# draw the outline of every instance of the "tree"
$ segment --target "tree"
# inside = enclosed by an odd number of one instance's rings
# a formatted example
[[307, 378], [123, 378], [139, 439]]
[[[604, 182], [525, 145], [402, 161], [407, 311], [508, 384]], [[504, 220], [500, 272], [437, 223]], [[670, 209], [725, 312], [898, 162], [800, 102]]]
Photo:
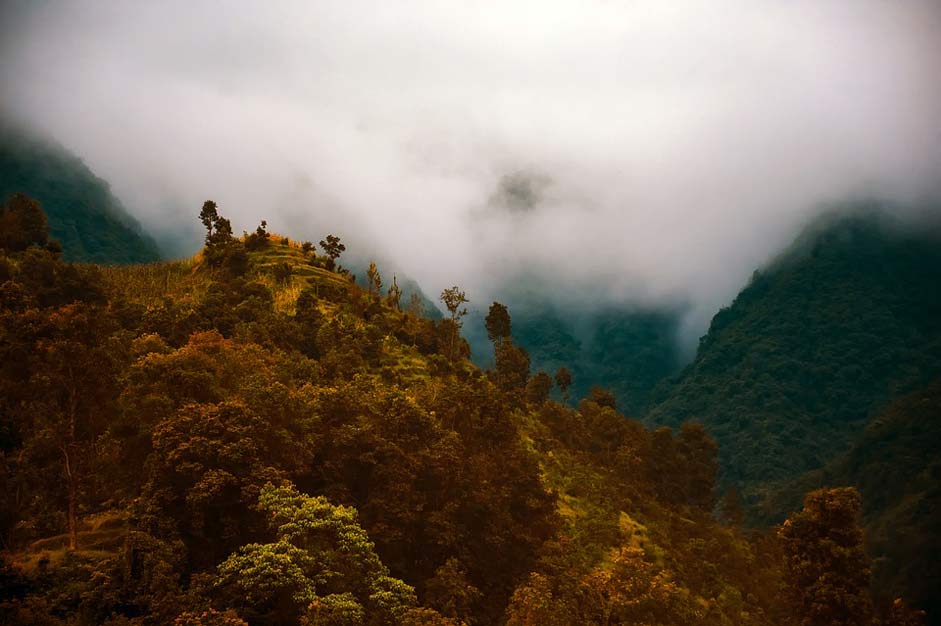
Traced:
[[540, 371], [531, 378], [527, 384], [526, 389], [527, 400], [532, 403], [539, 404], [547, 400], [553, 384], [552, 379], [547, 373]]
[[680, 459], [685, 481], [685, 504], [696, 506], [706, 511], [711, 511], [715, 504], [715, 484], [718, 471], [718, 445], [698, 422], [684, 422], [675, 441], [675, 450]]
[[443, 616], [460, 620], [471, 624], [476, 603], [480, 600], [481, 592], [468, 580], [466, 570], [458, 560], [452, 557], [447, 560], [436, 572], [434, 577], [429, 580], [426, 585], [426, 602]]
[[495, 344], [499, 341], [507, 339], [511, 336], [511, 320], [506, 306], [497, 302], [493, 302], [485, 319], [485, 324], [489, 340]]
[[50, 326], [47, 337], [35, 346], [39, 359], [34, 376], [36, 398], [45, 406], [39, 407], [39, 424], [35, 434], [37, 447], [53, 446], [61, 453], [62, 473], [68, 492], [68, 515], [69, 549], [77, 549], [77, 509], [79, 493], [84, 479], [89, 473], [87, 458], [90, 454], [90, 449], [104, 428], [102, 422], [114, 393], [115, 363], [107, 337], [117, 329], [112, 318], [100, 308], [77, 303], [60, 308], [49, 316]]
[[226, 266], [236, 275], [242, 274], [247, 268], [247, 255], [243, 259], [244, 249], [241, 245], [234, 246], [231, 222], [226, 218], [222, 217], [215, 202], [207, 199], [200, 212], [200, 219], [207, 230], [205, 241], [205, 253], [206, 259], [210, 266]]
[[495, 383], [505, 391], [522, 390], [526, 385], [529, 377], [530, 365], [530, 359], [525, 350], [515, 345], [511, 340], [501, 340], [495, 347]]
[[567, 403], [569, 398], [568, 394], [568, 390], [572, 383], [572, 376], [570, 371], [566, 367], [562, 366], [556, 372], [554, 377], [556, 385], [557, 385], [562, 393], [563, 401]]
[[445, 305], [449, 313], [452, 325], [449, 349], [449, 358], [455, 361], [454, 350], [459, 330], [462, 325], [461, 318], [467, 314], [467, 309], [462, 307], [462, 305], [469, 302], [465, 294], [457, 285], [442, 291], [440, 298]]
[[200, 219], [207, 231], [205, 242], [207, 246], [211, 244], [214, 228], [220, 217], [217, 209], [217, 205], [214, 201], [206, 200], [203, 205], [199, 215]]
[[397, 624], [416, 603], [414, 589], [400, 580], [392, 577], [377, 555], [373, 543], [358, 522], [356, 509], [330, 503], [326, 498], [303, 495], [290, 485], [278, 487], [268, 484], [260, 491], [257, 508], [266, 518], [275, 535], [272, 542], [247, 544], [219, 565], [216, 586], [233, 601], [245, 603], [245, 616], [257, 616], [256, 621], [293, 621], [304, 616], [309, 624]]
[[803, 626], [857, 626], [870, 623], [872, 612], [869, 590], [870, 574], [869, 563], [863, 545], [863, 533], [857, 522], [862, 500], [855, 488], [825, 488], [810, 493], [805, 497], [803, 510], [789, 517], [778, 531], [784, 554], [784, 577], [789, 605], [797, 623]]
[[340, 238], [331, 234], [328, 234], [325, 240], [322, 240], [318, 243], [330, 259], [330, 269], [334, 268], [336, 259], [346, 250], [346, 246], [340, 242]]
[[313, 243], [309, 241], [304, 241], [301, 246], [301, 251], [306, 255], [310, 254], [314, 252], [315, 248]]
[[597, 567], [582, 579], [580, 587], [582, 622], [606, 626], [612, 624], [650, 624], [684, 626], [701, 623], [702, 617], [698, 608], [671, 579], [670, 573], [645, 560], [643, 549], [630, 547], [613, 550], [610, 565]]
[[525, 583], [515, 590], [506, 611], [506, 626], [561, 626], [569, 623], [569, 616], [560, 612], [559, 602], [554, 598], [549, 580], [544, 575], [537, 573], [531, 573]]
[[369, 294], [379, 296], [382, 284], [382, 280], [380, 272], [374, 261], [371, 261], [367, 271], [367, 287]]
[[262, 220], [254, 233], [245, 235], [245, 245], [248, 250], [257, 250], [266, 247], [269, 243], [270, 239], [270, 235], [267, 230], [267, 224], [266, 220]]
[[402, 290], [398, 287], [395, 274], [393, 276], [393, 282], [387, 293], [387, 302], [392, 309], [399, 310], [400, 308], [400, 302], [402, 294]]
[[45, 214], [37, 201], [21, 193], [17, 193], [12, 195], [0, 209], [0, 248], [13, 252], [24, 250], [32, 245], [45, 246], [49, 244], [47, 223]]
[[595, 385], [590, 388], [589, 394], [587, 399], [603, 407], [608, 407], [617, 411], [617, 401], [614, 392]]

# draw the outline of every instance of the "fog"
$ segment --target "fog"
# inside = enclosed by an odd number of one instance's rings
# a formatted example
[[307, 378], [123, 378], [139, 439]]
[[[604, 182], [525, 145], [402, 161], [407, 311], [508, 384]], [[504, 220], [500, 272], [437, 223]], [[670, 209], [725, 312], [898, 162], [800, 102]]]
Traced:
[[250, 230], [263, 218], [277, 231], [316, 241], [328, 232], [339, 234], [354, 252], [393, 264], [433, 294], [458, 283], [477, 305], [518, 288], [549, 292], [559, 303], [603, 303], [630, 306], [689, 303], [690, 327], [696, 330], [819, 211], [848, 197], [880, 197], [902, 207], [936, 197], [941, 177], [941, 5], [934, 0], [736, 1], [461, 2], [251, 2], [6, 2], [0, 20], [0, 85], [3, 113], [55, 138], [86, 161], [150, 232], [191, 249], [196, 246], [197, 211], [211, 197], [238, 227]]

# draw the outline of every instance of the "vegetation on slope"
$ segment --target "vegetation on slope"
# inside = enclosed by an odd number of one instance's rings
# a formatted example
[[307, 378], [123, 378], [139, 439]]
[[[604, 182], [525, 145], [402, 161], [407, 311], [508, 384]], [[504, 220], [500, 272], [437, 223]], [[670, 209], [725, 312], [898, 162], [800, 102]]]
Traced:
[[[530, 299], [523, 303], [514, 305], [513, 330], [514, 340], [529, 353], [533, 368], [553, 372], [560, 367], [568, 367], [573, 377], [571, 397], [576, 399], [587, 395], [592, 387], [596, 386], [611, 390], [616, 396], [619, 409], [628, 415], [642, 416], [648, 408], [652, 392], [661, 381], [677, 373], [682, 365], [676, 334], [679, 317], [678, 313], [666, 310], [641, 310], [609, 308], [588, 312], [561, 311], [548, 303]], [[468, 338], [472, 345], [475, 361], [483, 366], [492, 362], [492, 353], [479, 334], [470, 333]]]
[[[818, 623], [822, 613], [848, 625], [873, 612], [859, 585], [869, 579], [864, 560], [821, 559], [818, 542], [838, 539], [851, 557], [861, 550], [853, 493], [820, 491], [789, 532], [749, 538], [735, 528], [734, 506], [724, 507], [728, 527], [714, 519], [717, 446], [699, 425], [651, 431], [617, 412], [613, 395], [596, 390], [575, 409], [548, 400], [552, 381], [545, 373], [530, 374], [528, 359], [496, 315], [489, 325], [497, 356], [494, 370], [483, 373], [468, 362], [468, 346], [457, 336], [466, 297], [456, 286], [442, 295], [451, 317], [436, 322], [403, 312], [396, 291], [379, 292], [378, 267], [365, 290], [356, 286], [338, 265], [339, 239], [298, 245], [268, 234], [265, 224], [239, 239], [212, 202], [200, 213], [207, 231], [204, 253], [190, 261], [118, 268], [63, 263], [43, 232], [32, 231], [7, 239], [0, 257], [0, 427], [3, 568], [0, 572], [0, 618], [7, 624], [438, 624], [598, 624], [729, 625]], [[901, 607], [882, 622], [896, 626], [919, 618]], [[39, 207], [22, 202], [9, 210], [20, 224]]]
[[733, 303], [715, 316], [694, 360], [682, 373], [658, 390], [659, 401], [646, 418], [650, 424], [676, 424], [689, 419], [699, 419], [719, 443], [725, 480], [742, 483], [752, 501], [774, 490], [772, 485], [824, 465], [836, 455], [846, 451], [865, 424], [892, 399], [927, 383], [941, 368], [941, 242], [938, 232], [911, 232], [893, 227], [868, 214], [839, 218], [810, 230], [788, 253], [765, 271], [757, 273]]
[[14, 193], [25, 193], [41, 202], [48, 217], [51, 234], [62, 246], [65, 260], [100, 263], [136, 263], [154, 261], [160, 258], [156, 244], [141, 231], [140, 227], [111, 192], [107, 183], [98, 177], [78, 158], [61, 147], [39, 139], [0, 120], [0, 201], [4, 201]]
[[888, 596], [902, 596], [911, 603], [924, 608], [935, 618], [941, 611], [938, 591], [941, 587], [941, 543], [937, 534], [941, 525], [941, 435], [941, 380], [897, 400], [884, 411], [872, 419], [850, 451], [834, 460], [822, 469], [810, 472], [777, 493], [762, 512], [766, 521], [781, 519], [799, 503], [801, 493], [827, 485], [851, 486], [858, 489], [863, 498], [862, 521], [867, 534], [867, 547], [873, 558], [873, 588], [875, 593]]

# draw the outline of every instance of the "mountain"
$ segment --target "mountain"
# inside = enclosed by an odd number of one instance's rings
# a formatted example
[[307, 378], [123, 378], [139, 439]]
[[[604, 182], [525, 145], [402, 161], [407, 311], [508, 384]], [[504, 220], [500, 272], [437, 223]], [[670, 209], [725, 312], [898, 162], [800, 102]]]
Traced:
[[910, 603], [928, 610], [933, 617], [941, 614], [941, 538], [937, 535], [941, 524], [941, 378], [927, 386], [897, 399], [871, 420], [848, 452], [834, 459], [823, 468], [808, 473], [781, 489], [765, 504], [764, 522], [778, 522], [798, 507], [803, 493], [824, 486], [851, 486], [858, 489], [862, 497], [862, 522], [866, 532], [868, 549], [873, 558], [873, 587], [878, 593], [893, 597], [903, 596]]
[[140, 226], [111, 192], [107, 183], [95, 175], [81, 160], [60, 146], [28, 133], [0, 120], [0, 199], [5, 200], [14, 193], [21, 192], [39, 200], [48, 218], [51, 234], [62, 246], [65, 258], [72, 261], [100, 263], [135, 263], [155, 261], [161, 257], [157, 245], [142, 231]]
[[752, 503], [773, 492], [776, 486], [825, 464], [849, 448], [871, 419], [895, 399], [926, 384], [941, 371], [941, 238], [937, 227], [910, 228], [894, 223], [870, 210], [830, 217], [812, 226], [778, 260], [755, 276], [733, 303], [716, 314], [692, 364], [658, 388], [652, 410], [646, 416], [647, 423], [675, 425], [687, 420], [699, 420], [719, 442], [725, 482], [740, 483]]
[[[787, 565], [807, 556], [815, 544], [794, 531], [783, 546], [773, 533], [742, 533], [731, 508], [714, 517], [717, 446], [700, 425], [651, 430], [617, 412], [609, 395], [595, 394], [574, 408], [548, 399], [549, 389], [512, 362], [506, 372], [485, 373], [474, 366], [451, 321], [425, 319], [359, 287], [329, 259], [263, 230], [237, 239], [213, 206], [203, 207], [215, 227], [206, 249], [190, 260], [121, 266], [69, 265], [41, 246], [34, 204], [22, 202], [4, 208], [7, 223], [25, 226], [0, 252], [0, 481], [0, 622], [13, 624], [392, 625], [409, 626], [619, 624], [647, 623], [668, 626], [762, 626], [799, 624], [800, 608], [789, 600], [801, 590]], [[854, 491], [813, 493], [795, 528], [857, 538], [846, 550], [858, 556], [861, 542], [854, 525]], [[856, 570], [813, 564], [842, 587], [832, 600], [834, 611], [848, 602], [869, 612], [864, 561]], [[831, 524], [820, 508], [848, 513]]]
[[[569, 396], [575, 401], [587, 396], [591, 387], [597, 386], [614, 392], [619, 410], [628, 415], [642, 416], [648, 407], [650, 395], [658, 383], [678, 372], [684, 364], [676, 336], [681, 312], [664, 309], [642, 309], [608, 306], [594, 310], [575, 311], [562, 309], [543, 300], [530, 298], [522, 302], [509, 300], [514, 341], [528, 352], [533, 371], [544, 371], [552, 375], [560, 367], [567, 367], [574, 377]], [[483, 314], [477, 311], [465, 324], [465, 334], [470, 342], [475, 362], [482, 367], [489, 367], [493, 360], [493, 349], [483, 330]]]

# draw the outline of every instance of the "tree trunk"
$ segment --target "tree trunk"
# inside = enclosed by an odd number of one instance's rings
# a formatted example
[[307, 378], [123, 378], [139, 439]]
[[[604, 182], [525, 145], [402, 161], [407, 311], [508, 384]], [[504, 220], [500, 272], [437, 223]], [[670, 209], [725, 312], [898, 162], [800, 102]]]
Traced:
[[69, 453], [69, 444], [61, 448], [64, 460], [64, 464], [66, 476], [68, 483], [68, 518], [69, 540], [69, 550], [74, 551], [77, 547], [76, 498], [76, 482], [72, 464], [72, 460]]
[[69, 454], [75, 448], [77, 400], [74, 385], [69, 394], [69, 436], [67, 446], [63, 449], [65, 460], [65, 465], [68, 482], [68, 516], [69, 538], [69, 550], [73, 551], [77, 550], [77, 468], [73, 466], [73, 460]]

